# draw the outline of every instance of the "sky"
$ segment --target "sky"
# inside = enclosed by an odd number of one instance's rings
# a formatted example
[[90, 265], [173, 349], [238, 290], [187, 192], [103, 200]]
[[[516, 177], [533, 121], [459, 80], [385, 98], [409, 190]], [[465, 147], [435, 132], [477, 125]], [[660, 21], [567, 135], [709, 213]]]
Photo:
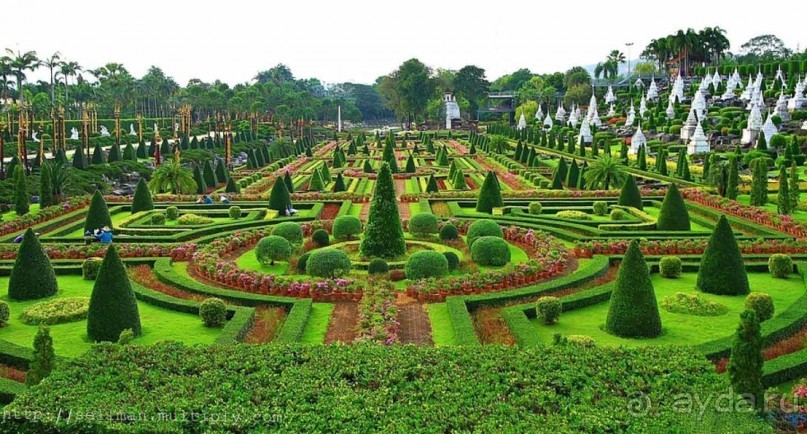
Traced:
[[[613, 1], [476, 1], [410, 0], [399, 2], [362, 0], [261, 2], [256, 0], [197, 1], [139, 0], [134, 2], [25, 0], [12, 2], [4, 8], [4, 19], [0, 31], [0, 48], [36, 52], [43, 58], [59, 50], [63, 59], [76, 61], [88, 70], [110, 62], [121, 63], [138, 78], [153, 64], [184, 86], [192, 77], [208, 82], [219, 79], [232, 85], [250, 81], [256, 73], [282, 63], [290, 67], [296, 78], [317, 78], [326, 83], [352, 82], [369, 83], [397, 68], [404, 61], [415, 56], [432, 68], [458, 69], [471, 63], [485, 69], [489, 80], [525, 67], [536, 73], [563, 71], [575, 65], [591, 65], [603, 60], [613, 48], [628, 53], [627, 42], [633, 42], [629, 55], [635, 60], [651, 39], [665, 36], [679, 29], [720, 26], [726, 30], [734, 52], [751, 37], [773, 32], [792, 49], [806, 45], [804, 3], [789, 0], [776, 2], [774, 11], [761, 4], [753, 14], [742, 3], [728, 8], [725, 2], [680, 0], [660, 3], [626, 0]], [[44, 69], [30, 79], [47, 79]]]

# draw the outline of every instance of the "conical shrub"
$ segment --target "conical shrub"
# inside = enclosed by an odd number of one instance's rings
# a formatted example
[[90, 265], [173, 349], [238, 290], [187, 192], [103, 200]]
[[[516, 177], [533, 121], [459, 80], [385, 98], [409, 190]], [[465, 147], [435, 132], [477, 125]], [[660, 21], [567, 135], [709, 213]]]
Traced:
[[110, 245], [98, 272], [90, 299], [87, 321], [87, 334], [92, 341], [98, 342], [102, 341], [117, 342], [121, 332], [127, 329], [131, 329], [135, 337], [141, 335], [141, 326], [139, 312], [136, 300], [124, 266], [114, 245]]
[[690, 231], [690, 221], [688, 211], [679, 191], [676, 184], [671, 184], [666, 193], [660, 209], [659, 216], [657, 220], [657, 229], [663, 231]]
[[697, 288], [705, 292], [720, 295], [747, 295], [751, 290], [740, 250], [733, 232], [725, 216], [721, 215], [710, 237], [706, 248], [703, 254], [697, 280]]
[[141, 177], [136, 187], [131, 209], [132, 214], [142, 211], [149, 211], [154, 209], [152, 195], [144, 178]]
[[650, 279], [648, 267], [639, 247], [638, 242], [634, 240], [630, 244], [620, 265], [610, 300], [606, 323], [606, 331], [617, 336], [629, 338], [650, 338], [659, 336], [662, 332], [661, 321], [654, 289]]
[[107, 226], [111, 228], [113, 227], [107, 205], [100, 191], [96, 190], [92, 197], [85, 221], [84, 231], [92, 231]]
[[618, 205], [634, 207], [640, 210], [643, 210], [641, 195], [633, 176], [629, 174], [626, 177], [622, 187], [618, 201]]
[[28, 300], [48, 297], [57, 293], [58, 286], [52, 265], [33, 230], [29, 228], [25, 233], [21, 242], [10, 277], [8, 287], [8, 297], [13, 300]]

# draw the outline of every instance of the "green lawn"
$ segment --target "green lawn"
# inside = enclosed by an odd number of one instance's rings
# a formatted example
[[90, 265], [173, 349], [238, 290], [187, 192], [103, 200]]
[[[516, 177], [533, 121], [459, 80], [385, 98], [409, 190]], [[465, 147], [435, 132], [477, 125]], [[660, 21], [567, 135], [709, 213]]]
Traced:
[[[778, 215], [778, 208], [776, 203], [776, 195], [769, 193], [768, 197], [769, 201], [766, 205], [757, 207]], [[795, 220], [803, 224], [807, 224], [807, 210], [801, 209], [789, 215]], [[742, 194], [737, 196], [737, 201], [748, 206], [750, 203], [750, 195], [746, 194]], [[803, 193], [801, 197], [805, 197]]]
[[[602, 303], [593, 306], [562, 313], [558, 324], [550, 326], [543, 325], [535, 319], [531, 320], [534, 330], [545, 342], [550, 343], [554, 334], [559, 333], [563, 335], [587, 335], [593, 337], [597, 344], [612, 346], [623, 345], [630, 347], [645, 345], [668, 345], [672, 344], [695, 345], [731, 335], [737, 327], [739, 315], [744, 308], [745, 296], [722, 296], [700, 293], [708, 300], [718, 302], [726, 306], [729, 310], [726, 314], [714, 317], [705, 317], [670, 313], [659, 307], [664, 333], [661, 337], [645, 340], [620, 338], [611, 335], [602, 330], [608, 311], [608, 302]], [[767, 273], [749, 273], [748, 277], [752, 291], [766, 292], [773, 297], [776, 312], [782, 312], [804, 293], [804, 286], [800, 277], [794, 273], [787, 279], [775, 279]], [[694, 293], [697, 273], [685, 273], [678, 279], [666, 279], [656, 274], [651, 277], [659, 304], [664, 297], [680, 292]]]
[[[13, 209], [4, 213], [0, 214], [1, 221], [9, 221], [17, 218], [17, 216]], [[38, 204], [31, 204], [29, 208], [29, 214], [35, 214], [38, 212], [40, 205]]]
[[[166, 340], [173, 340], [189, 344], [213, 344], [222, 329], [205, 327], [198, 316], [174, 311], [154, 306], [138, 301], [138, 307], [140, 315], [143, 335], [131, 342], [146, 345]], [[0, 329], [0, 339], [30, 348], [38, 327], [24, 324], [18, 319], [25, 308], [42, 301], [60, 297], [90, 296], [94, 282], [85, 280], [80, 276], [58, 276], [59, 290], [56, 296], [45, 299], [25, 301], [11, 301], [6, 294], [0, 296], [0, 300], [7, 301], [11, 310], [9, 324]], [[86, 335], [86, 320], [50, 326], [56, 355], [68, 357], [77, 357], [91, 347]], [[0, 277], [0, 284], [7, 289], [9, 277]]]
[[432, 338], [435, 346], [457, 345], [452, 324], [448, 313], [447, 304], [445, 303], [429, 303], [427, 306], [432, 332]]
[[[696, 231], [711, 232], [712, 229], [701, 225], [693, 221], [690, 221], [690, 231]], [[660, 208], [652, 207], [644, 207], [643, 210], [646, 213], [658, 218], [660, 212]]]
[[311, 313], [302, 333], [301, 339], [301, 343], [308, 344], [323, 344], [333, 310], [335, 305], [332, 303], [313, 303]]
[[254, 249], [249, 249], [236, 259], [236, 263], [240, 268], [278, 275], [284, 275], [288, 270], [289, 265], [288, 262], [282, 261], [276, 261], [274, 266], [264, 265], [260, 264], [256, 258]]

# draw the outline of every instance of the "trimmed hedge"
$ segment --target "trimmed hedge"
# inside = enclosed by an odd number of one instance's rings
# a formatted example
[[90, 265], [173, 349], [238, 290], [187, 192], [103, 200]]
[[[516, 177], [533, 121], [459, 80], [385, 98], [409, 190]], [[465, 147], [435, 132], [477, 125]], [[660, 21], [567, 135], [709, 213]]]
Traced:
[[725, 216], [721, 216], [710, 238], [703, 254], [700, 268], [698, 273], [697, 288], [705, 292], [720, 295], [742, 295], [750, 293], [750, 288], [742, 257], [733, 232]]
[[332, 248], [325, 248], [312, 251], [306, 262], [306, 273], [313, 276], [330, 278], [334, 278], [342, 276], [346, 274], [350, 271], [352, 265], [350, 259], [347, 254], [340, 250]]
[[659, 336], [662, 332], [661, 321], [656, 298], [647, 265], [637, 242], [632, 241], [620, 265], [609, 305], [605, 328], [606, 331], [616, 336], [632, 338], [646, 338]]
[[657, 230], [670, 231], [690, 231], [690, 221], [689, 216], [685, 202], [681, 196], [676, 184], [671, 184], [662, 203], [656, 226]]
[[8, 284], [8, 297], [13, 300], [28, 300], [44, 298], [56, 294], [58, 285], [53, 268], [37, 236], [30, 227], [25, 233], [17, 254]]
[[501, 238], [493, 236], [484, 236], [476, 238], [471, 248], [471, 255], [474, 262], [480, 265], [502, 266], [509, 262], [511, 257], [509, 247], [506, 241]]
[[423, 278], [438, 277], [448, 274], [448, 261], [444, 255], [436, 251], [430, 250], [421, 250], [410, 255], [405, 264], [405, 270], [407, 278], [411, 280], [415, 280]]
[[278, 224], [272, 228], [271, 235], [279, 236], [288, 240], [291, 244], [299, 246], [303, 241], [303, 233], [302, 228], [299, 223], [287, 221]]
[[485, 236], [491, 236], [501, 238], [503, 238], [503, 231], [499, 225], [499, 224], [492, 220], [482, 219], [484, 220], [478, 220], [472, 223], [468, 228], [466, 236], [467, 245], [468, 245], [470, 249], [477, 238]]

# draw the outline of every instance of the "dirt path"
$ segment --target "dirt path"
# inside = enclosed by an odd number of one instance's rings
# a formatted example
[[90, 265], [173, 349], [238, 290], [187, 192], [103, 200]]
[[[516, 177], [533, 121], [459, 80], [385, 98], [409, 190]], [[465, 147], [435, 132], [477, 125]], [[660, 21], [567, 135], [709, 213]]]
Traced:
[[428, 316], [425, 304], [419, 302], [403, 293], [398, 293], [396, 303], [399, 309], [398, 316], [398, 320], [400, 324], [399, 338], [401, 343], [411, 343], [417, 345], [433, 345], [430, 322]]
[[401, 220], [409, 219], [411, 216], [411, 210], [409, 204], [410, 203], [399, 202], [398, 205], [399, 212], [399, 216]]
[[400, 196], [404, 194], [406, 194], [406, 180], [404, 179], [396, 179], [394, 180], [394, 184], [396, 195], [396, 196]]
[[328, 327], [325, 339], [325, 344], [329, 344], [339, 342], [349, 344], [353, 342], [357, 336], [358, 306], [356, 302], [342, 301], [344, 302], [336, 302]]
[[362, 203], [362, 207], [360, 215], [361, 220], [366, 222], [370, 209], [370, 202], [364, 202], [366, 203]]

